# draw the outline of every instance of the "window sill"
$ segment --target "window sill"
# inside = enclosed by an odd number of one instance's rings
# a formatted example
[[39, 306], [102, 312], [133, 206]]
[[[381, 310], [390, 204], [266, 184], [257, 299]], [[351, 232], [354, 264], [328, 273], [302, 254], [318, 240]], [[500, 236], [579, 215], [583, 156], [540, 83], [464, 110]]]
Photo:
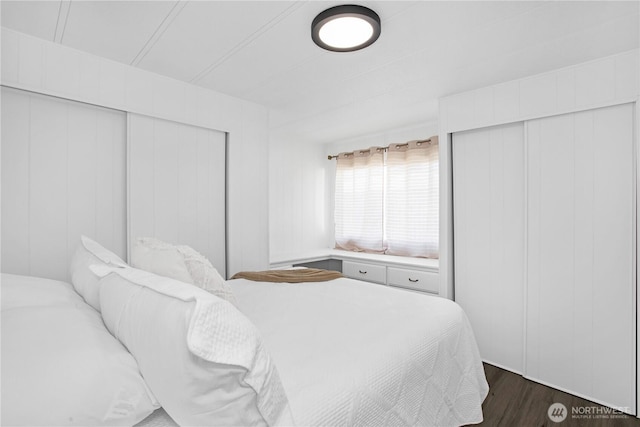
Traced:
[[390, 255], [374, 254], [333, 249], [325, 249], [292, 256], [283, 256], [276, 259], [272, 260], [270, 264], [271, 268], [280, 268], [297, 264], [329, 259], [352, 261], [369, 262], [393, 266], [414, 268], [437, 273], [439, 270], [439, 259], [433, 259], [419, 258]]

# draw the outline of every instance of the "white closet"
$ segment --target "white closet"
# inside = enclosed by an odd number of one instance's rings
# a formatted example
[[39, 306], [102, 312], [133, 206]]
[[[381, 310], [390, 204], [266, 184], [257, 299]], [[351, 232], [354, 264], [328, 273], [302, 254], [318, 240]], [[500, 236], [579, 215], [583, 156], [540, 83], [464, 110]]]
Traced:
[[224, 132], [179, 123], [136, 114], [128, 114], [128, 121], [128, 154], [129, 240], [139, 237], [155, 237], [169, 242], [189, 245], [208, 258], [224, 278], [226, 271], [226, 159], [226, 136]]
[[484, 359], [538, 381], [594, 401], [635, 413], [636, 348], [635, 307], [635, 154], [633, 140], [634, 111], [632, 103], [527, 121], [517, 124], [453, 134], [455, 296], [471, 320]]
[[69, 281], [68, 266], [82, 233], [96, 240], [121, 256], [126, 257], [126, 116], [123, 112], [20, 90], [3, 87], [1, 112], [2, 132], [1, 140], [2, 162], [2, 224], [1, 235], [3, 272], [44, 277]]
[[635, 408], [635, 262], [635, 224], [633, 124], [633, 107], [627, 104], [536, 120], [527, 123], [528, 192], [527, 203], [527, 288], [526, 375], [534, 379], [616, 407]]
[[471, 321], [484, 361], [519, 373], [523, 371], [523, 331], [524, 211], [524, 127], [522, 123], [507, 125], [458, 133], [454, 135], [453, 154], [454, 167], [455, 279], [455, 299], [463, 307]]

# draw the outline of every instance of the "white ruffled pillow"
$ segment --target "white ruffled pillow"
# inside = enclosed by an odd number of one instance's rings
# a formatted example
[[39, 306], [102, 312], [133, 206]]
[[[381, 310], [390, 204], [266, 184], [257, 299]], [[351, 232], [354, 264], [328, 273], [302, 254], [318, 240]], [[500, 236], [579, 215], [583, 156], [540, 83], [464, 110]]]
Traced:
[[99, 283], [99, 278], [88, 268], [93, 265], [103, 265], [111, 267], [128, 267], [125, 261], [115, 254], [94, 241], [85, 236], [81, 236], [81, 239], [71, 261], [70, 270], [71, 280], [76, 292], [82, 296], [87, 303], [100, 312], [99, 292], [100, 290]]
[[174, 279], [197, 286], [235, 305], [236, 300], [230, 287], [213, 266], [209, 260], [191, 247], [184, 245], [173, 245], [154, 238], [142, 238], [134, 239], [131, 255], [131, 265], [136, 268]]
[[95, 271], [102, 275], [107, 274], [102, 280], [101, 307], [105, 325], [128, 349], [135, 358], [147, 383], [167, 413], [180, 425], [225, 426], [248, 425], [258, 426], [289, 425], [293, 423], [287, 398], [276, 369], [256, 327], [230, 303], [186, 283], [133, 268], [123, 269], [96, 267]]

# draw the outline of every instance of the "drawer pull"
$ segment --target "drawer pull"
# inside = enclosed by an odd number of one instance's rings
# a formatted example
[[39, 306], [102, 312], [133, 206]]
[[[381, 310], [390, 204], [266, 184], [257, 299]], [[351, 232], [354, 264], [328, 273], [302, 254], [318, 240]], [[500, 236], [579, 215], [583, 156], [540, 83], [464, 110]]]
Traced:
[[360, 274], [367, 274], [367, 271], [358, 270]]
[[416, 280], [409, 278], [408, 279], [409, 281], [413, 283], [415, 283], [419, 281], [419, 279], [414, 279]]

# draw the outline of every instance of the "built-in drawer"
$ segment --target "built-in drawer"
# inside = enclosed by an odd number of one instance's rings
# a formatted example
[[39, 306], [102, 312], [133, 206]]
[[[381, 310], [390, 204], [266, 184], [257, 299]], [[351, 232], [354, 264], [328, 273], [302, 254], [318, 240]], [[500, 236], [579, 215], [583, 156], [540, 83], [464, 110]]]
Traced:
[[386, 267], [384, 266], [372, 264], [347, 261], [343, 261], [342, 270], [343, 275], [352, 278], [377, 283], [386, 284]]
[[400, 268], [389, 267], [387, 272], [388, 284], [394, 286], [439, 294], [439, 279], [437, 273]]

